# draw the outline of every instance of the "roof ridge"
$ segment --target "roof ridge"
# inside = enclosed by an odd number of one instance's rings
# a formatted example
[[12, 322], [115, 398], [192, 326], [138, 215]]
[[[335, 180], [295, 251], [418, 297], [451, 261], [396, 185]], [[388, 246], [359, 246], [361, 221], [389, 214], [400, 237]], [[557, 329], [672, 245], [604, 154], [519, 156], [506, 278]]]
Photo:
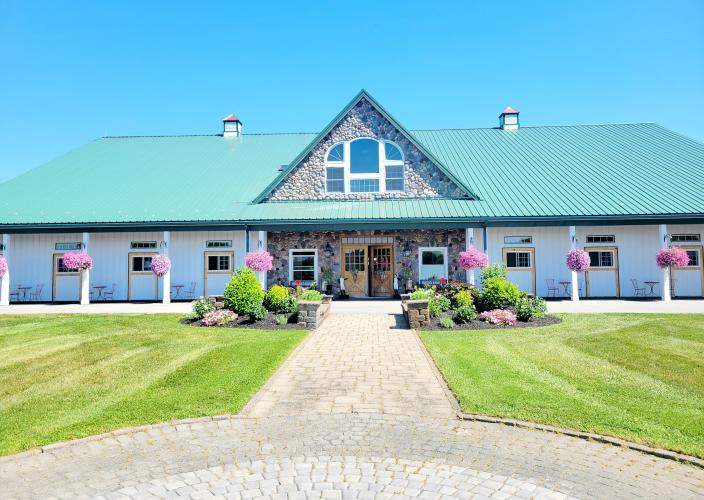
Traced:
[[[164, 138], [193, 137], [222, 137], [222, 134], [156, 134], [152, 135], [108, 135], [99, 137], [99, 139], [111, 139], [134, 138]], [[241, 135], [244, 136], [278, 135], [314, 135], [319, 132], [255, 132], [253, 133], [245, 133]]]
[[[625, 122], [603, 123], [566, 124], [542, 125], [521, 125], [519, 129], [528, 128], [541, 128], [564, 127], [575, 127], [598, 126], [625, 125], [637, 125], [650, 124], [657, 125], [657, 122], [646, 121], [644, 122]], [[433, 128], [407, 129], [411, 132], [445, 131], [468, 130], [502, 130], [497, 126], [495, 127], [447, 127]]]

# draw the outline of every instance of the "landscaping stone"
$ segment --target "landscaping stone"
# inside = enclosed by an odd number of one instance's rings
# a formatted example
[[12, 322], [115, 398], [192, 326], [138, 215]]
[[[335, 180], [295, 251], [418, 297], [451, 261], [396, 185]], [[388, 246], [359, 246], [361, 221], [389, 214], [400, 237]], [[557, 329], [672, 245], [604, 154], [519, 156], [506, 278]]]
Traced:
[[402, 309], [411, 329], [416, 329], [431, 325], [429, 309], [429, 300], [411, 300], [407, 299], [402, 302]]
[[324, 296], [322, 302], [312, 301], [305, 301], [299, 300], [298, 305], [298, 325], [310, 329], [316, 329], [321, 325], [324, 319], [328, 316], [330, 309], [331, 296]]

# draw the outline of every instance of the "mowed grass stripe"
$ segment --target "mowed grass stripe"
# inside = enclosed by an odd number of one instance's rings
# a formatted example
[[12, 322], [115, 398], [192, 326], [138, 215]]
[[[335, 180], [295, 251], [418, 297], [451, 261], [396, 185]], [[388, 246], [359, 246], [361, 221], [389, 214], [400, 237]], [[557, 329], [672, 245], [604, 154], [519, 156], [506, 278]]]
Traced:
[[562, 315], [563, 323], [549, 327], [512, 330], [421, 332], [421, 337], [466, 412], [512, 417], [613, 435], [704, 457], [704, 315], [609, 315]]
[[[104, 432], [121, 427], [181, 418], [238, 412], [269, 377], [306, 333], [301, 331], [267, 331], [195, 328], [179, 324], [177, 315], [63, 315], [42, 317], [18, 316], [0, 318], [3, 354], [11, 353], [0, 373], [0, 454], [8, 454], [43, 444]], [[27, 355], [29, 345], [33, 351], [32, 357]]]

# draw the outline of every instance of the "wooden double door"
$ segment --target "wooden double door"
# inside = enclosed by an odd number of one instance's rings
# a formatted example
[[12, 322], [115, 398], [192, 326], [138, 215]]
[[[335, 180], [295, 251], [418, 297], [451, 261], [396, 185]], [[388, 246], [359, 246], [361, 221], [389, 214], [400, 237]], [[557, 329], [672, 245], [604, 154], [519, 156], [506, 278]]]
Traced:
[[353, 297], [390, 297], [394, 295], [393, 282], [393, 246], [389, 244], [372, 245], [356, 244], [342, 244], [342, 251], [343, 255], [342, 270], [347, 294]]

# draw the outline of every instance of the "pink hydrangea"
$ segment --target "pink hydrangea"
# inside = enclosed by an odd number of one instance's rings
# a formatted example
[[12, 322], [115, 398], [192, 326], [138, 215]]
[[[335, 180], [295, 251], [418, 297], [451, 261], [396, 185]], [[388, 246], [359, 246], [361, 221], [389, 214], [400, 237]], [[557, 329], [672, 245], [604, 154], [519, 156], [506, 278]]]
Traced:
[[154, 275], [158, 277], [163, 277], [171, 268], [171, 263], [170, 258], [164, 255], [158, 254], [152, 257], [151, 265], [151, 269]]
[[93, 265], [93, 261], [91, 257], [85, 252], [68, 252], [63, 254], [62, 259], [63, 265], [66, 269], [71, 270], [87, 270], [92, 269]]
[[7, 273], [8, 267], [6, 258], [4, 256], [0, 256], [0, 279], [2, 279], [5, 275]]
[[579, 249], [572, 249], [567, 252], [566, 259], [566, 264], [568, 268], [572, 271], [579, 272], [584, 272], [588, 270], [590, 266], [591, 262], [590, 256], [586, 251]]
[[205, 314], [200, 323], [204, 326], [217, 326], [225, 324], [233, 321], [237, 319], [237, 314], [229, 310], [225, 309], [221, 309], [217, 310], [211, 311]]
[[516, 325], [517, 321], [517, 316], [512, 312], [508, 310], [502, 309], [495, 309], [488, 311], [482, 312], [479, 316], [481, 320], [491, 324], [506, 326], [511, 326]]
[[489, 262], [488, 256], [483, 252], [473, 247], [465, 251], [460, 253], [458, 261], [459, 267], [462, 269], [467, 270], [483, 268], [487, 267]]
[[660, 268], [679, 267], [683, 267], [689, 265], [689, 257], [686, 251], [680, 247], [674, 246], [668, 248], [664, 248], [658, 251], [656, 255], [656, 263]]
[[272, 269], [273, 265], [273, 256], [268, 252], [264, 250], [258, 250], [250, 253], [245, 257], [245, 262], [246, 266], [256, 271], [267, 271]]

